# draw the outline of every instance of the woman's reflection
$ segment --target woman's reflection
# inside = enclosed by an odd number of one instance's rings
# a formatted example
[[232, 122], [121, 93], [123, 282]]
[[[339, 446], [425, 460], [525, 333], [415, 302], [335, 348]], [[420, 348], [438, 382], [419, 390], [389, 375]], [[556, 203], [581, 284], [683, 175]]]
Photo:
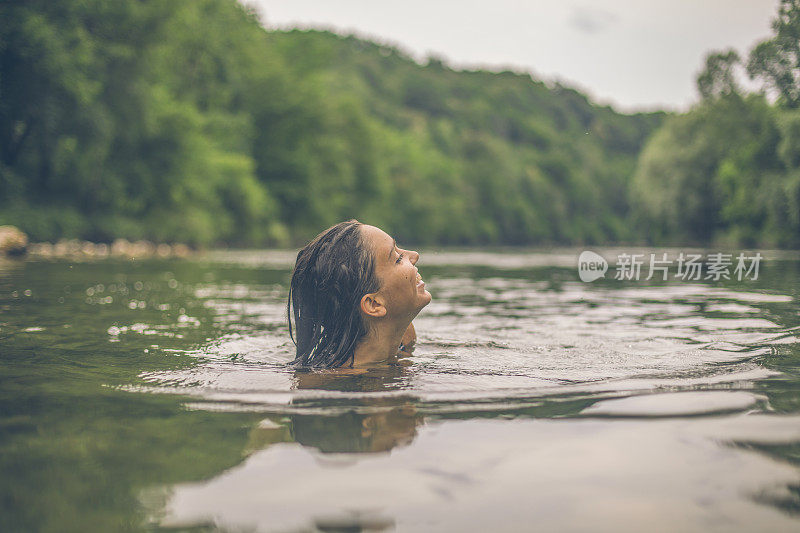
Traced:
[[[412, 398], [406, 396], [366, 395], [362, 398], [349, 397], [342, 400], [328, 397], [317, 399], [309, 398], [292, 400], [292, 413], [286, 416], [272, 416], [264, 420], [251, 432], [247, 448], [249, 453], [278, 442], [296, 442], [324, 453], [365, 453], [386, 452], [396, 447], [410, 444], [417, 433], [417, 427], [425, 421], [417, 411]], [[364, 368], [321, 371], [296, 371], [294, 377], [294, 388], [298, 390], [318, 390], [362, 393], [399, 391], [407, 378], [407, 369], [400, 360], [395, 364]]]

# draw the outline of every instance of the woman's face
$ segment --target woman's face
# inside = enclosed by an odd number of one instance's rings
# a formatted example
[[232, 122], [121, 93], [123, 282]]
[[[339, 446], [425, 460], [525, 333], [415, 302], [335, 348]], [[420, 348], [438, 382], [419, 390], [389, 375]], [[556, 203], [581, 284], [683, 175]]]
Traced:
[[431, 294], [425, 289], [425, 285], [415, 266], [419, 258], [419, 253], [399, 248], [393, 238], [375, 226], [363, 225], [361, 229], [363, 241], [371, 247], [375, 260], [375, 266], [376, 274], [381, 283], [381, 287], [377, 294], [382, 295], [387, 309], [387, 316], [402, 319], [412, 318], [418, 314], [421, 309], [431, 301]]

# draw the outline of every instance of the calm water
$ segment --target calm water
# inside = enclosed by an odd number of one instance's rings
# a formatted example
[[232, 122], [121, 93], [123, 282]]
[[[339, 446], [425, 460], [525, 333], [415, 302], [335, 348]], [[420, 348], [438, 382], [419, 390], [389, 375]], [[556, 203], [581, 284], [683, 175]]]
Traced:
[[763, 263], [757, 282], [579, 282], [574, 266], [579, 250], [554, 253], [424, 253], [419, 266], [434, 300], [415, 321], [420, 340], [416, 354], [403, 365], [371, 369], [364, 374], [299, 373], [285, 367], [292, 354], [283, 315], [292, 253], [216, 253], [194, 261], [0, 262], [0, 531], [266, 531], [451, 530], [455, 531], [594, 530], [798, 531], [800, 516], [800, 258], [783, 255]]

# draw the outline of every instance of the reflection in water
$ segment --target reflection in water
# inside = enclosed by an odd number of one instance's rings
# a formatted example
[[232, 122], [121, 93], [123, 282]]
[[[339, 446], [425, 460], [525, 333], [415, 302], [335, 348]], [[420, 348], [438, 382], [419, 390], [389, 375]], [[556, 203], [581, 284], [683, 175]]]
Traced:
[[[396, 447], [410, 444], [423, 420], [412, 400], [405, 396], [373, 397], [366, 396], [348, 404], [344, 411], [330, 410], [322, 414], [307, 414], [305, 407], [313, 408], [315, 401], [299, 398], [292, 401], [291, 405], [296, 408], [288, 416], [274, 420], [268, 417], [252, 430], [248, 445], [248, 452], [279, 442], [293, 441], [324, 453], [363, 453], [386, 452]], [[296, 389], [333, 390], [352, 392], [374, 392], [386, 390], [386, 384], [393, 382], [404, 374], [404, 367], [399, 365], [385, 366], [364, 369], [317, 371], [296, 371], [294, 380]]]
[[358, 456], [319, 456], [295, 444], [278, 444], [253, 454], [240, 465], [206, 482], [175, 486], [166, 504], [162, 525], [183, 526], [214, 524], [226, 530], [306, 530], [324, 519], [361, 528], [378, 517], [391, 518], [399, 530], [430, 529], [432, 523], [453, 531], [517, 531], [535, 523], [536, 529], [570, 531], [593, 529], [639, 531], [662, 527], [677, 531], [737, 530], [793, 531], [797, 529], [797, 518], [766, 502], [796, 506], [800, 469], [740, 446], [728, 446], [729, 438], [745, 439], [752, 444], [778, 444], [800, 440], [800, 417], [782, 418], [769, 415], [736, 415], [712, 419], [622, 420], [468, 420], [426, 425], [413, 445], [389, 454]]
[[254, 264], [204, 262], [19, 263], [0, 272], [0, 504], [1, 531], [56, 531], [67, 521], [77, 530], [137, 529], [145, 508], [154, 525], [233, 531], [373, 529], [499, 531], [535, 528], [547, 530], [637, 530], [666, 528], [688, 530], [796, 530], [800, 524], [800, 306], [800, 260], [766, 262], [758, 283], [580, 283], [566, 254], [449, 254], [420, 266], [435, 298], [415, 322], [420, 337], [416, 353], [401, 364], [348, 372], [297, 372], [287, 364], [293, 356], [284, 319], [288, 270], [265, 254], [253, 254]]
[[[436, 299], [416, 321], [420, 336], [417, 352], [406, 364], [358, 370], [283, 373], [281, 363], [259, 350], [237, 351], [236, 362], [221, 357], [250, 337], [218, 342], [190, 369], [144, 375], [152, 391], [164, 391], [168, 384], [195, 398], [189, 405], [196, 409], [261, 412], [267, 417], [251, 430], [244, 463], [206, 482], [174, 486], [161, 525], [215, 524], [224, 528], [265, 530], [339, 527], [419, 529], [442, 523], [455, 530], [514, 530], [532, 522], [545, 529], [583, 529], [589, 524], [609, 529], [638, 530], [663, 522], [685, 530], [765, 528], [779, 530], [798, 526], [800, 468], [791, 456], [800, 440], [797, 416], [773, 414], [785, 398], [767, 384], [785, 381], [783, 370], [763, 362], [797, 346], [797, 323], [785, 319], [795, 307], [792, 296], [741, 286], [602, 284], [590, 285], [564, 280], [561, 268], [514, 275], [483, 268], [477, 273], [427, 275]], [[250, 364], [275, 369], [253, 377]]]
[[[342, 413], [325, 416], [296, 414], [291, 417], [292, 433], [296, 442], [329, 453], [384, 452], [396, 447], [410, 444], [416, 434], [417, 426], [423, 423], [422, 417], [418, 415], [416, 407], [408, 397], [385, 397], [363, 398], [351, 405], [350, 410]], [[403, 366], [390, 366], [367, 370], [356, 375], [348, 375], [335, 372], [323, 373], [299, 372], [297, 378], [297, 389], [338, 390], [352, 392], [373, 392], [384, 390], [386, 382], [396, 380], [403, 372]], [[297, 405], [302, 406], [304, 400], [297, 400]]]
[[[222, 479], [209, 482], [208, 487], [221, 486], [224, 494], [209, 495], [213, 501], [233, 505], [235, 518], [231, 520], [209, 507], [202, 490], [200, 508], [194, 508], [195, 498], [190, 496], [189, 515], [183, 516], [181, 495], [184, 490], [192, 492], [194, 487], [176, 487], [168, 499], [157, 500], [156, 507], [160, 525], [168, 527], [192, 527], [212, 524], [223, 528], [269, 530], [311, 526], [324, 531], [381, 531], [396, 526], [395, 519], [362, 502], [357, 494], [352, 494], [345, 511], [339, 508], [320, 509], [319, 504], [331, 498], [318, 479], [304, 479], [312, 487], [289, 497], [296, 502], [309, 497], [313, 502], [311, 514], [295, 509], [287, 509], [286, 501], [261, 494], [266, 484], [285, 492], [294, 490], [289, 484], [296, 482], [297, 478], [289, 471], [285, 472], [293, 481], [275, 479], [279, 474], [270, 456], [264, 450], [286, 450], [279, 459], [282, 466], [299, 467], [297, 461], [304, 463], [309, 455], [323, 470], [333, 466], [341, 475], [338, 488], [327, 487], [330, 491], [343, 490], [347, 484], [348, 467], [358, 463], [357, 459], [342, 459], [348, 454], [373, 454], [411, 445], [423, 420], [411, 398], [404, 396], [366, 396], [348, 402], [343, 410], [330, 409], [320, 414], [312, 414], [316, 402], [311, 399], [296, 398], [290, 403], [293, 408], [287, 416], [265, 418], [251, 430], [245, 452], [249, 456], [244, 465], [257, 465], [253, 470], [247, 467], [243, 478], [234, 473], [224, 474]], [[384, 391], [406, 373], [404, 365], [396, 364], [360, 369], [344, 369], [324, 371], [295, 371], [294, 388], [301, 390], [320, 390], [363, 393]], [[279, 516], [272, 507], [274, 503], [281, 509]], [[403, 486], [396, 486], [394, 491], [403, 491]], [[297, 475], [302, 476], [301, 470], [294, 470]], [[252, 498], [242, 495], [245, 490]]]
[[368, 403], [370, 409], [380, 409], [381, 412], [369, 414], [352, 411], [327, 416], [294, 414], [278, 422], [268, 418], [259, 423], [251, 432], [247, 448], [248, 452], [266, 447], [277, 442], [293, 441], [324, 453], [363, 453], [386, 452], [396, 447], [410, 444], [416, 435], [418, 427], [423, 421], [413, 404], [406, 402], [399, 403], [391, 398]]

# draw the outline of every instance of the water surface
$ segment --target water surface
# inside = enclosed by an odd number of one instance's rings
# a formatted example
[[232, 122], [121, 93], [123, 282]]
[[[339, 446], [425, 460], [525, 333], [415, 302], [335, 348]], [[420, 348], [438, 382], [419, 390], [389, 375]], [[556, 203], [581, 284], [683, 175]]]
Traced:
[[519, 531], [532, 527], [570, 531], [587, 529], [796, 530], [800, 527], [800, 280], [800, 259], [772, 254], [755, 282], [579, 282], [574, 266], [579, 250], [554, 252], [424, 252], [419, 266], [434, 300], [415, 321], [419, 337], [416, 353], [401, 363], [357, 373], [296, 372], [285, 364], [294, 356], [285, 323], [286, 284], [293, 256], [290, 252], [218, 252], [190, 260], [71, 262], [8, 262], [0, 264], [0, 527], [9, 531], [218, 530], [222, 531], [401, 530]]

